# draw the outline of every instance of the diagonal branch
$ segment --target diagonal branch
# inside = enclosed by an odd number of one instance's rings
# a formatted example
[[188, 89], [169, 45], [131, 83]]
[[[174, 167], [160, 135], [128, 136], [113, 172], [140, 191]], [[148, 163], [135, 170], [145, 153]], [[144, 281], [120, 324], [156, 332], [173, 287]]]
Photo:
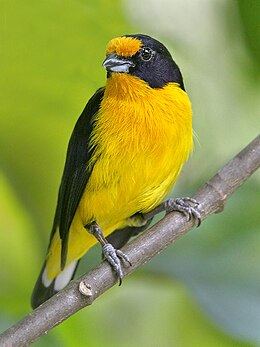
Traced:
[[[50, 299], [0, 335], [0, 346], [7, 347], [15, 346], [15, 347], [28, 345], [39, 337], [53, 328], [85, 306], [91, 305], [93, 301], [115, 284], [117, 283], [117, 279], [109, 265], [105, 261], [97, 267], [81, 277], [80, 279], [74, 280], [63, 290]], [[226, 201], [236, 189], [240, 187], [260, 166], [260, 134], [245, 148], [235, 157], [230, 161], [212, 178], [193, 196], [201, 205], [201, 211], [202, 219], [207, 218], [211, 214], [220, 212], [224, 209], [224, 205]], [[179, 213], [170, 213], [150, 229], [125, 246], [123, 250], [130, 258], [132, 266], [125, 268], [124, 274], [127, 275], [148, 261], [157, 254], [182, 235], [186, 233], [194, 227], [194, 221], [187, 221], [185, 216]]]

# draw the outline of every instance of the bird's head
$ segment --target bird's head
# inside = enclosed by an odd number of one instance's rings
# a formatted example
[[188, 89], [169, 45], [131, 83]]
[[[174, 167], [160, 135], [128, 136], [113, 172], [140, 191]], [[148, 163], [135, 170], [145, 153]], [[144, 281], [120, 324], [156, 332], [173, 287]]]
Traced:
[[106, 58], [103, 64], [108, 73], [108, 79], [113, 73], [129, 74], [137, 77], [143, 80], [152, 88], [162, 88], [170, 82], [178, 83], [180, 87], [184, 90], [182, 75], [176, 63], [175, 63], [166, 47], [161, 43], [155, 39], [143, 34], [136, 34], [132, 35], [126, 35], [113, 39], [108, 43], [106, 51]]

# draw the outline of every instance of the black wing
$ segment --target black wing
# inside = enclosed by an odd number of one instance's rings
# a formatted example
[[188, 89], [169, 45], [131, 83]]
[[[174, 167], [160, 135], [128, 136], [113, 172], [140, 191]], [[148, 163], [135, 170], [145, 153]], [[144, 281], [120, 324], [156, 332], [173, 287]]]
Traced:
[[62, 242], [61, 259], [61, 269], [63, 269], [66, 262], [69, 233], [69, 229], [83, 193], [91, 173], [91, 169], [87, 169], [87, 163], [88, 163], [93, 151], [89, 147], [89, 142], [93, 127], [93, 121], [95, 116], [99, 109], [104, 93], [104, 88], [100, 88], [90, 99], [78, 120], [75, 126], [69, 142], [64, 170], [59, 190], [58, 199], [54, 221], [50, 241], [50, 242], [58, 226]]

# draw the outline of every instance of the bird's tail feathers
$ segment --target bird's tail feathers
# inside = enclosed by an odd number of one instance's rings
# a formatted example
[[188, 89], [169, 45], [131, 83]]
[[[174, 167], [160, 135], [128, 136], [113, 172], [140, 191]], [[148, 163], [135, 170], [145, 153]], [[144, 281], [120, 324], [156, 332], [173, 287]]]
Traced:
[[66, 286], [74, 276], [79, 262], [79, 260], [74, 261], [62, 271], [53, 279], [49, 279], [47, 275], [46, 262], [44, 264], [41, 271], [34, 288], [31, 299], [31, 305], [33, 309], [34, 309], [40, 305], [51, 297]]

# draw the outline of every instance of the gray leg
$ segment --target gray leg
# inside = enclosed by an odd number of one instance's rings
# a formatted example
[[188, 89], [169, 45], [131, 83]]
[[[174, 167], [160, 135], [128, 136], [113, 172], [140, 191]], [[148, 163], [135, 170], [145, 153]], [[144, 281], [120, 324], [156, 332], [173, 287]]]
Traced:
[[85, 227], [88, 231], [90, 233], [98, 240], [102, 247], [102, 251], [105, 259], [109, 262], [116, 273], [119, 279], [119, 285], [121, 285], [123, 276], [123, 273], [120, 259], [121, 260], [128, 263], [131, 267], [131, 263], [127, 255], [126, 255], [120, 250], [115, 249], [112, 244], [108, 243], [108, 242], [104, 236], [101, 229], [96, 222], [92, 222], [92, 223], [85, 225]]

